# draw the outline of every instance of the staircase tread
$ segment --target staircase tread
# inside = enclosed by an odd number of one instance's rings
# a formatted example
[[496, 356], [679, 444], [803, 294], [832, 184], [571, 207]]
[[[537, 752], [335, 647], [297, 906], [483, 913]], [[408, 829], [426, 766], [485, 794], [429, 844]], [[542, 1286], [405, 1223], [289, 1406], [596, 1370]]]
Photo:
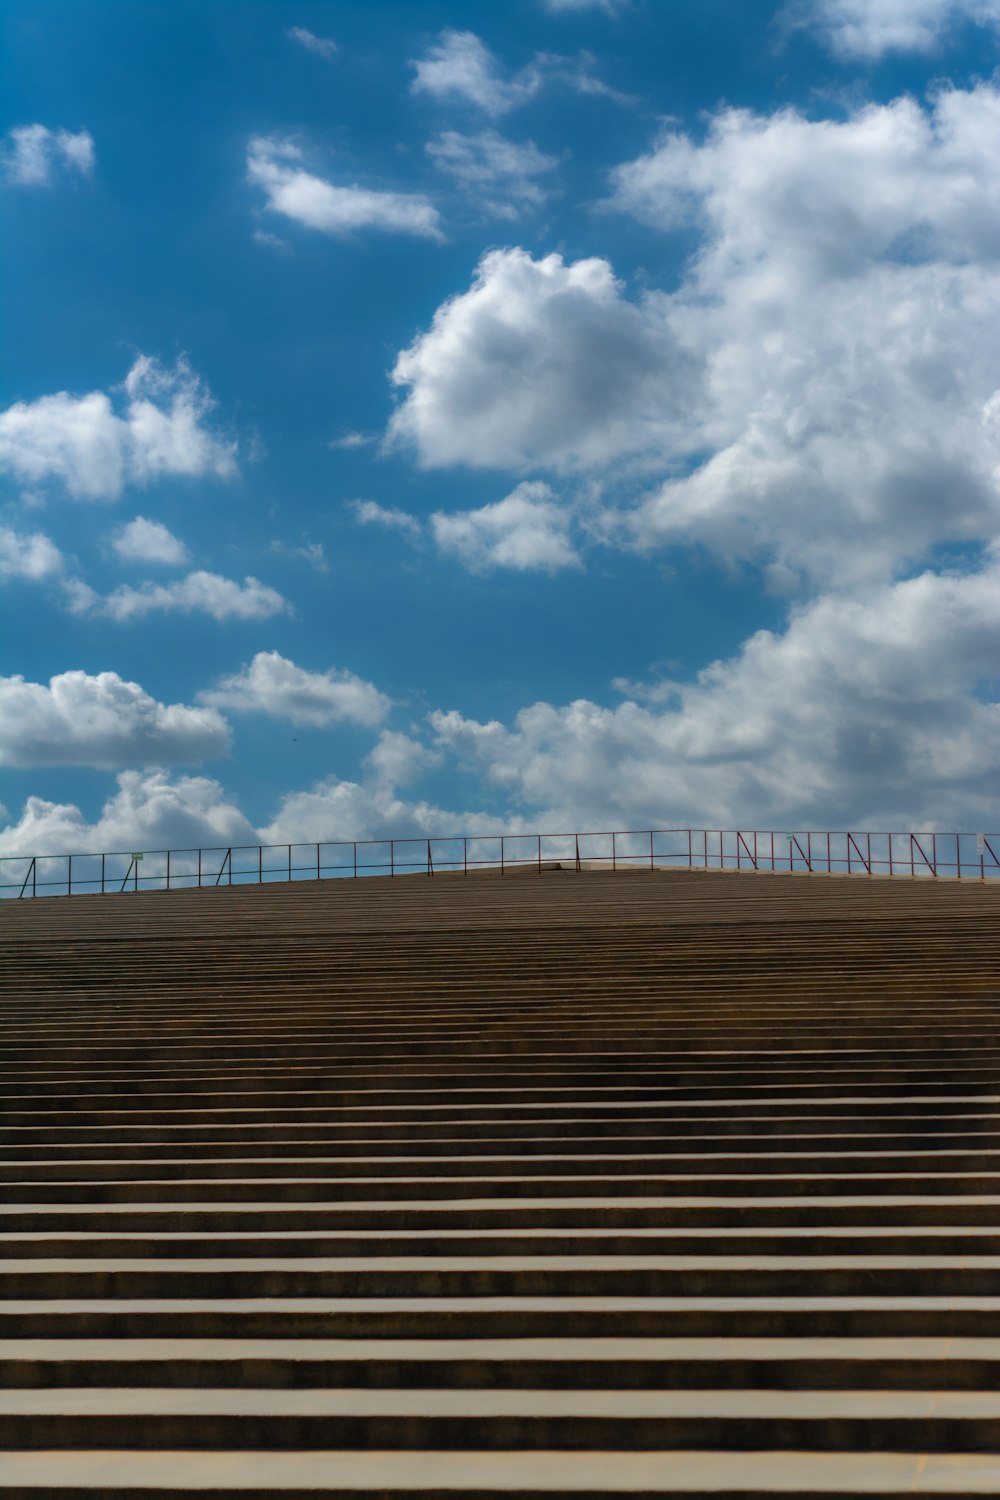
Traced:
[[530, 1492], [580, 1495], [718, 1493], [729, 1495], [777, 1494], [996, 1495], [1000, 1489], [1000, 1456], [974, 1453], [732, 1452], [677, 1450], [653, 1453], [517, 1451], [395, 1452], [344, 1450], [306, 1452], [151, 1450], [39, 1450], [5, 1454], [2, 1487], [49, 1488], [60, 1491], [143, 1488], [155, 1491], [247, 1492], [256, 1496], [268, 1489], [336, 1494], [339, 1490], [379, 1497], [431, 1491], [437, 1496], [457, 1493], [467, 1497]]

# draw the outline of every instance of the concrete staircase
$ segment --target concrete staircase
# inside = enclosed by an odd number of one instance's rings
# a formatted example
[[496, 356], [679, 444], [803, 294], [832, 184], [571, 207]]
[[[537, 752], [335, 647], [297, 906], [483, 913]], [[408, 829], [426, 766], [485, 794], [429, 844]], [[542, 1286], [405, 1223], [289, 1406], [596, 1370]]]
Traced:
[[0, 1170], [4, 1211], [0, 1492], [31, 1497], [374, 1497], [848, 1496], [1000, 1494], [1000, 885], [648, 872], [348, 880], [5, 903], [0, 909], [3, 942]]

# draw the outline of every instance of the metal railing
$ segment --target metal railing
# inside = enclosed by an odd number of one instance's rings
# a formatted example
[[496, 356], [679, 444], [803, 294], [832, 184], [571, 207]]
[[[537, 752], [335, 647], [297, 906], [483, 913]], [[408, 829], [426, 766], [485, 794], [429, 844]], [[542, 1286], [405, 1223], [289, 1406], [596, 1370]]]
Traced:
[[725, 870], [921, 878], [987, 879], [1000, 877], [1000, 835], [928, 832], [783, 832], [752, 830], [658, 829], [560, 834], [506, 834], [217, 847], [175, 850], [0, 856], [0, 898], [185, 888], [284, 881], [457, 873], [467, 876], [481, 869], [509, 872], [559, 866], [572, 868]]

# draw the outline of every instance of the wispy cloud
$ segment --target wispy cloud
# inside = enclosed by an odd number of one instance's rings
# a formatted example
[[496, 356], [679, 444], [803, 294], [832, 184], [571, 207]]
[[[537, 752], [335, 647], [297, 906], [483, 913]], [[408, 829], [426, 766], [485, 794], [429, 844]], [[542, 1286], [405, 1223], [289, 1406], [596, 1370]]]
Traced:
[[547, 195], [536, 179], [552, 171], [559, 163], [559, 158], [541, 152], [531, 140], [520, 143], [509, 140], [492, 128], [474, 134], [464, 134], [451, 130], [442, 132], [429, 142], [426, 149], [437, 168], [448, 174], [482, 208], [499, 217], [517, 219], [523, 212], [541, 207]]
[[291, 142], [268, 138], [256, 138], [250, 142], [247, 161], [248, 181], [264, 190], [267, 208], [307, 227], [337, 236], [367, 228], [438, 240], [443, 240], [438, 211], [425, 196], [334, 184], [301, 167], [302, 150]]
[[62, 129], [52, 130], [39, 123], [12, 128], [4, 139], [0, 161], [8, 181], [21, 186], [48, 186], [60, 172], [76, 172], [85, 176], [93, 172], [95, 161], [94, 140], [86, 130], [75, 133]]
[[399, 509], [384, 507], [371, 500], [354, 500], [347, 503], [348, 507], [353, 513], [357, 522], [362, 525], [374, 525], [406, 532], [414, 536], [419, 535], [421, 528], [419, 520], [409, 513]]
[[632, 102], [593, 75], [593, 59], [587, 53], [574, 58], [542, 53], [536, 54], [527, 65], [515, 73], [506, 75], [497, 57], [474, 32], [446, 29], [424, 57], [411, 61], [416, 74], [410, 91], [440, 99], [462, 99], [494, 117], [499, 117], [529, 102], [550, 82], [560, 82], [580, 93], [602, 95], [621, 103]]
[[295, 26], [286, 29], [286, 35], [309, 51], [329, 60], [338, 53], [338, 44], [333, 39], [319, 36], [303, 27]]
[[329, 572], [329, 566], [325, 557], [323, 545], [318, 542], [296, 545], [277, 539], [270, 542], [270, 551], [275, 554], [306, 562], [317, 571], [324, 573]]

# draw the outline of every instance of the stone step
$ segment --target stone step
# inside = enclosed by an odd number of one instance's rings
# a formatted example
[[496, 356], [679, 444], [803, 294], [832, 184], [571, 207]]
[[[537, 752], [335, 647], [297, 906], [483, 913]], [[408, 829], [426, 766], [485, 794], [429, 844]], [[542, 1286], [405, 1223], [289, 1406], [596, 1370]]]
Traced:
[[85, 1340], [8, 1339], [0, 1348], [0, 1385], [44, 1389], [71, 1386], [286, 1389], [344, 1387], [434, 1389], [675, 1389], [960, 1390], [995, 1389], [1000, 1381], [1000, 1338], [811, 1338], [675, 1338], [343, 1340], [134, 1338]]
[[429, 1200], [419, 1197], [374, 1202], [347, 1200], [337, 1203], [179, 1200], [170, 1204], [51, 1202], [0, 1207], [0, 1224], [21, 1231], [41, 1232], [72, 1228], [97, 1232], [123, 1229], [209, 1232], [219, 1229], [378, 1229], [384, 1232], [400, 1230], [539, 1228], [699, 1228], [703, 1229], [930, 1225], [939, 1227], [1000, 1225], [1000, 1196], [930, 1196], [902, 1194], [888, 1197], [863, 1193], [830, 1199], [820, 1194], [796, 1198], [777, 1196], [622, 1197], [613, 1199], [537, 1197], [531, 1199], [488, 1197]]
[[279, 1298], [189, 1298], [23, 1299], [0, 1302], [0, 1337], [80, 1339], [136, 1337], [243, 1338], [410, 1338], [669, 1337], [673, 1338], [924, 1337], [1000, 1337], [1000, 1297], [978, 1296], [850, 1296], [667, 1297], [643, 1296], [567, 1297]]
[[613, 1449], [620, 1452], [712, 1447], [718, 1450], [929, 1451], [1000, 1454], [1000, 1393], [977, 1391], [630, 1390], [626, 1391], [411, 1390], [321, 1389], [298, 1390], [145, 1388], [73, 1388], [0, 1390], [0, 1447], [27, 1448], [50, 1446], [55, 1432], [67, 1448], [123, 1446], [131, 1448], [392, 1449], [512, 1449]]
[[147, 1260], [0, 1260], [0, 1298], [197, 1298], [298, 1297], [327, 1298], [612, 1297], [626, 1294], [656, 1297], [768, 1296], [776, 1298], [809, 1296], [1000, 1296], [1000, 1257], [982, 1255], [936, 1256], [684, 1256], [627, 1255], [515, 1256], [501, 1253], [477, 1258], [438, 1255], [343, 1258]]
[[610, 1500], [621, 1495], [643, 1500], [710, 1495], [716, 1500], [753, 1500], [757, 1497], [822, 1497], [826, 1500], [873, 1500], [887, 1497], [996, 1495], [1000, 1489], [1000, 1458], [989, 1454], [914, 1452], [857, 1453], [672, 1450], [665, 1452], [582, 1452], [319, 1450], [299, 1452], [154, 1450], [112, 1451], [63, 1450], [5, 1453], [0, 1493], [31, 1496], [33, 1500], [93, 1500], [94, 1496], [163, 1500], [182, 1494], [210, 1495], [218, 1500], [267, 1500], [276, 1493], [293, 1500], [400, 1500], [411, 1495], [426, 1500], [510, 1500], [549, 1500], [553, 1496], [573, 1496], [577, 1500]]
[[9, 1232], [0, 1241], [0, 1260], [23, 1258], [149, 1258], [327, 1256], [381, 1257], [444, 1254], [477, 1257], [495, 1255], [654, 1255], [863, 1256], [877, 1266], [882, 1256], [1000, 1256], [1000, 1233], [977, 1226], [860, 1227], [820, 1226], [770, 1231], [755, 1228], [706, 1230], [637, 1228], [618, 1231], [603, 1229], [430, 1229], [406, 1231], [366, 1230], [337, 1234], [329, 1230], [266, 1230], [245, 1228], [204, 1233], [164, 1231], [153, 1234], [125, 1231], [115, 1236], [99, 1232]]

